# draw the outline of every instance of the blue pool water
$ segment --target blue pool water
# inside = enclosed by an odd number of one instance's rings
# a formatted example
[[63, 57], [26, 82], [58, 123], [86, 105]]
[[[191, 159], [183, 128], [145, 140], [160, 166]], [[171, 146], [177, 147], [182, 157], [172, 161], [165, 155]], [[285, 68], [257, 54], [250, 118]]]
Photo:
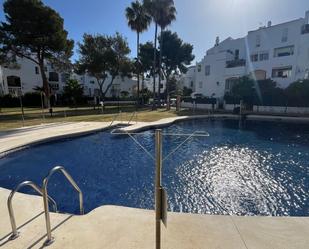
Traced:
[[[178, 123], [163, 129], [163, 132], [190, 133], [197, 130], [208, 131], [209, 137], [193, 137], [163, 164], [163, 183], [168, 193], [169, 210], [196, 213], [251, 215], [296, 216], [309, 216], [309, 125], [282, 124], [282, 123], [248, 121], [243, 129], [238, 129], [238, 122], [233, 120], [197, 120]], [[39, 184], [54, 165], [63, 165], [74, 178], [84, 193], [85, 210], [88, 212], [99, 206], [107, 204], [152, 209], [154, 205], [153, 195], [154, 181], [154, 163], [150, 157], [127, 136], [112, 135], [107, 131], [82, 137], [31, 147], [0, 159], [0, 186], [11, 189], [24, 180], [33, 180]], [[49, 193], [57, 201], [60, 211], [78, 213], [78, 196], [62, 175], [57, 173], [49, 182]], [[166, 155], [183, 141], [184, 137], [165, 136], [163, 144], [163, 154]], [[153, 130], [134, 137], [153, 154], [154, 150]], [[29, 189], [23, 189], [27, 193], [32, 193]]]

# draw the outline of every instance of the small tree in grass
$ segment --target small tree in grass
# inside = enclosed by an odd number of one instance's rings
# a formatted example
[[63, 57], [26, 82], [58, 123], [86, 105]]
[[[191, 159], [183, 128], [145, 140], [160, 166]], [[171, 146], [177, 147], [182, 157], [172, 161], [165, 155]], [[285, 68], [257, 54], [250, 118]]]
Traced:
[[76, 107], [77, 103], [77, 101], [83, 97], [83, 88], [76, 79], [69, 79], [66, 83], [65, 87], [64, 88], [64, 96], [66, 97], [72, 101], [75, 107]]

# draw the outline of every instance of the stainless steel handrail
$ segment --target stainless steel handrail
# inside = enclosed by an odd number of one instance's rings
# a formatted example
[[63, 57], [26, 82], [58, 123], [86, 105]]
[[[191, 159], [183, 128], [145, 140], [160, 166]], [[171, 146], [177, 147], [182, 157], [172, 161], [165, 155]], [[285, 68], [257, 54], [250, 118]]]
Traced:
[[[43, 194], [42, 189], [37, 186], [36, 184], [31, 181], [25, 181], [19, 184], [18, 184], [14, 190], [12, 190], [8, 198], [7, 202], [8, 210], [10, 218], [11, 225], [12, 229], [12, 234], [10, 237], [11, 240], [15, 239], [19, 236], [19, 232], [17, 230], [15, 218], [13, 209], [12, 205], [12, 201], [13, 197], [17, 191], [21, 188], [25, 186], [29, 186], [33, 188], [36, 192], [43, 196]], [[57, 212], [57, 205], [56, 203], [51, 197], [47, 196], [48, 200], [51, 202], [52, 202], [54, 209], [55, 212]]]
[[83, 196], [82, 192], [76, 183], [71, 176], [65, 169], [65, 168], [61, 166], [57, 166], [50, 170], [50, 171], [48, 175], [44, 178], [42, 187], [43, 193], [44, 206], [45, 216], [46, 225], [47, 233], [47, 240], [45, 241], [45, 245], [50, 245], [53, 241], [53, 239], [51, 233], [51, 227], [49, 211], [48, 203], [48, 199], [47, 186], [50, 178], [55, 172], [60, 171], [64, 175], [74, 188], [79, 194], [80, 210], [80, 214], [84, 214], [83, 201]]

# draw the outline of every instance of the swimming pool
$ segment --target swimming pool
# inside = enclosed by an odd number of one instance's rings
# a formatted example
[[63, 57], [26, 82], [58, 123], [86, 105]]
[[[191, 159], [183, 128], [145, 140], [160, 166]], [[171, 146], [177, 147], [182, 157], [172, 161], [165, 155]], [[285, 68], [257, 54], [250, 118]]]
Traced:
[[[208, 131], [209, 137], [193, 137], [163, 164], [163, 183], [168, 193], [169, 210], [180, 212], [218, 214], [292, 216], [309, 216], [309, 125], [286, 124], [271, 122], [247, 121], [245, 127], [239, 129], [237, 120], [192, 120], [175, 124], [163, 129], [163, 132], [176, 133], [190, 133], [194, 131]], [[31, 180], [40, 184], [50, 169], [57, 165], [63, 165], [73, 177], [83, 192], [85, 211], [88, 212], [101, 205], [116, 205], [152, 209], [154, 205], [154, 163], [150, 157], [127, 136], [111, 135], [109, 130], [77, 138], [34, 146], [8, 155], [0, 160], [0, 187], [11, 189], [24, 180]], [[61, 174], [55, 174], [49, 184], [49, 193], [57, 202], [60, 211], [78, 213], [78, 196]], [[153, 154], [154, 150], [154, 131], [150, 130], [134, 137]], [[163, 142], [163, 156], [167, 154], [183, 141], [184, 137], [165, 136]], [[23, 189], [27, 193], [32, 193], [29, 189]]]

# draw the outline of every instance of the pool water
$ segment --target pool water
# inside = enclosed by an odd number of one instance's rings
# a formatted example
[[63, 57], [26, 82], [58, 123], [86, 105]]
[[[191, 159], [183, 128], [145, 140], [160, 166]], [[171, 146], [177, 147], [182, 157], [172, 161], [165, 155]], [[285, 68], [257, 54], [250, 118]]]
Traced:
[[[240, 129], [236, 120], [193, 120], [175, 124], [162, 130], [167, 133], [191, 133], [195, 131], [207, 131], [210, 137], [194, 137], [163, 163], [163, 186], [167, 189], [169, 210], [179, 212], [219, 214], [288, 216], [309, 216], [309, 126], [268, 122], [247, 121], [244, 127]], [[83, 192], [85, 211], [88, 212], [102, 205], [119, 205], [139, 208], [154, 209], [154, 162], [128, 135], [112, 135], [109, 130], [86, 136], [31, 147], [0, 159], [0, 187], [11, 189], [24, 180], [31, 180], [40, 184], [51, 168], [57, 165], [63, 165], [75, 180]], [[49, 182], [49, 194], [57, 201], [60, 211], [65, 212], [78, 213], [78, 195], [60, 173], [56, 173]], [[150, 130], [134, 137], [154, 155], [154, 131]], [[184, 137], [164, 136], [163, 147], [163, 155], [166, 155], [185, 139]], [[34, 194], [31, 190], [24, 188], [24, 192]]]

